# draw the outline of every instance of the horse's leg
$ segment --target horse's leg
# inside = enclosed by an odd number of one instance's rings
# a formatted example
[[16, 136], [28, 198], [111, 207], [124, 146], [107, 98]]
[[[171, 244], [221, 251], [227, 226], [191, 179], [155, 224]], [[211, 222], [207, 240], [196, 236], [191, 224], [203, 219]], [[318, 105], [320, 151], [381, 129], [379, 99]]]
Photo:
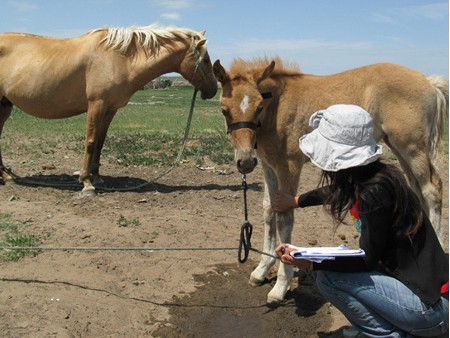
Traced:
[[116, 110], [112, 111], [108, 111], [105, 115], [103, 120], [102, 120], [97, 132], [98, 137], [97, 138], [96, 147], [94, 148], [94, 152], [92, 160], [90, 167], [90, 173], [92, 176], [92, 181], [94, 185], [103, 184], [103, 180], [101, 178], [99, 173], [101, 152], [105, 141], [108, 129], [113, 118], [115, 116]]
[[[264, 223], [264, 235], [263, 252], [274, 254], [277, 243], [276, 231], [275, 216], [271, 209], [271, 202], [270, 194], [276, 192], [278, 188], [277, 178], [275, 173], [273, 170], [263, 163], [264, 179], [264, 197], [263, 201]], [[258, 286], [263, 283], [271, 267], [275, 264], [276, 260], [275, 258], [265, 255], [261, 255], [261, 259], [259, 264], [254, 271], [250, 274], [249, 284], [253, 286]]]
[[[289, 288], [294, 273], [293, 266], [280, 263], [277, 274], [277, 279], [275, 284], [271, 291], [269, 292], [267, 302], [272, 303], [281, 302]], [[292, 238], [291, 236], [293, 227], [294, 215], [293, 209], [289, 211], [284, 213], [276, 213], [276, 222], [279, 238], [280, 243], [292, 243]]]
[[402, 152], [389, 142], [391, 141], [385, 141], [396, 156], [409, 180], [411, 186], [418, 195], [441, 243], [443, 246], [443, 230], [441, 224], [442, 200], [442, 180], [438, 174], [436, 169], [427, 153], [423, 150], [424, 148], [418, 147], [412, 151], [405, 149]]
[[[263, 252], [269, 253], [273, 254], [276, 247], [279, 243], [277, 240], [277, 232], [281, 243], [290, 243], [294, 219], [293, 210], [283, 213], [279, 213], [275, 214], [272, 210], [272, 206], [271, 202], [274, 198], [279, 186], [278, 178], [274, 171], [266, 165], [263, 164], [265, 181], [265, 188], [263, 206], [265, 227]], [[269, 293], [267, 300], [268, 303], [274, 303], [282, 301], [288, 289], [293, 276], [293, 267], [290, 265], [280, 264], [277, 274], [277, 280], [275, 285]], [[250, 284], [254, 286], [259, 285], [264, 281], [265, 277], [270, 269], [275, 263], [276, 259], [266, 255], [262, 255], [261, 260], [258, 266], [252, 273], [250, 277]], [[282, 182], [281, 190], [290, 193], [295, 194], [298, 183], [298, 175], [292, 173], [288, 171], [277, 176], [283, 176], [284, 180], [289, 182]]]
[[105, 113], [103, 103], [101, 100], [90, 101], [88, 106], [86, 127], [85, 146], [82, 169], [81, 167], [79, 179], [83, 184], [82, 195], [87, 195], [87, 196], [95, 194], [95, 188], [92, 184], [89, 177], [90, 173], [91, 164], [93, 160], [93, 156], [97, 147], [99, 128], [101, 129], [101, 122], [105, 117], [106, 111]]
[[[297, 189], [299, 182], [300, 171], [302, 164], [300, 160], [289, 162], [289, 168], [279, 169], [277, 173], [279, 190], [294, 195], [297, 193]], [[285, 295], [289, 288], [294, 273], [293, 266], [280, 263], [278, 270], [276, 283], [268, 295], [268, 302], [279, 302], [283, 300]], [[292, 243], [292, 234], [294, 219], [294, 210], [283, 213], [276, 213], [276, 226], [280, 244], [281, 243]], [[270, 194], [272, 201], [274, 196], [274, 195]]]
[[[10, 117], [12, 109], [12, 105], [9, 101], [1, 100], [0, 105], [0, 139], [1, 137], [4, 125], [7, 119]], [[7, 172], [3, 162], [1, 150], [1, 146], [0, 148], [0, 169], [1, 177], [4, 182], [13, 180], [13, 179]]]

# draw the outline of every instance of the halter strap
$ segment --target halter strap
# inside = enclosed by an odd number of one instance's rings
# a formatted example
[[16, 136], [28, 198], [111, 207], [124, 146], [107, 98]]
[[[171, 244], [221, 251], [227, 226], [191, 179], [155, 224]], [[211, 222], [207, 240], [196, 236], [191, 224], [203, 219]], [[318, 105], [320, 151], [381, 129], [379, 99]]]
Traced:
[[202, 80], [205, 80], [207, 75], [209, 75], [211, 72], [207, 74], [206, 75], [200, 67], [199, 68], [201, 60], [201, 55], [196, 49], [197, 45], [195, 42], [195, 38], [196, 37], [192, 36], [191, 50], [192, 54], [195, 59], [195, 66], [194, 71], [191, 82], [193, 82], [197, 72], [198, 70], [202, 77]]
[[246, 128], [250, 129], [255, 130], [260, 127], [261, 127], [261, 123], [259, 122], [256, 124], [252, 122], [248, 122], [245, 121], [241, 122], [237, 122], [232, 124], [228, 126], [227, 133], [228, 134], [235, 130], [239, 129]]

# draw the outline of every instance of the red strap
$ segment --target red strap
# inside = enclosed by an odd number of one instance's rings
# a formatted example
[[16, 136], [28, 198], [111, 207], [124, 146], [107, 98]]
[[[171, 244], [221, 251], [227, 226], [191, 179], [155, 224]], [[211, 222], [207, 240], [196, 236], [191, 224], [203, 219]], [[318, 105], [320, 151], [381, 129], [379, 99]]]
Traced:
[[442, 285], [440, 291], [441, 294], [444, 294], [449, 292], [449, 281], [448, 281]]
[[358, 195], [356, 195], [356, 197], [355, 201], [353, 205], [350, 209], [349, 211], [351, 216], [352, 216], [357, 219], [360, 219], [358, 211], [359, 199]]

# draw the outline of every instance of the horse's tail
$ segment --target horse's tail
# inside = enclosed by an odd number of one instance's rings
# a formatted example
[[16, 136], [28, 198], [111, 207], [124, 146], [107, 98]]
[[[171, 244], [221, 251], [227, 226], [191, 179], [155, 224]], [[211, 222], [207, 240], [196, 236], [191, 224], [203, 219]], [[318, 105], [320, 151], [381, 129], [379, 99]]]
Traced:
[[430, 129], [430, 135], [429, 152], [432, 159], [436, 159], [438, 154], [442, 147], [442, 140], [444, 136], [445, 117], [449, 117], [449, 84], [448, 80], [441, 76], [433, 75], [426, 78], [435, 90], [436, 94], [436, 111], [434, 115], [432, 125]]

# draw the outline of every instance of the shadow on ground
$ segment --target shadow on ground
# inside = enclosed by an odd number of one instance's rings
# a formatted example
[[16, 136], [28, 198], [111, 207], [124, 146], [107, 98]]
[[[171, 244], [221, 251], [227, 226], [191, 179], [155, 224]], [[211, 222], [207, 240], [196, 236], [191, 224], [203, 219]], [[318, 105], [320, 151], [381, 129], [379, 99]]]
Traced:
[[263, 285], [257, 288], [251, 287], [247, 284], [248, 277], [255, 264], [251, 262], [240, 265], [236, 264], [216, 265], [212, 271], [204, 275], [193, 275], [198, 290], [182, 297], [174, 297], [170, 307], [171, 318], [164, 326], [153, 334], [157, 337], [292, 337], [342, 337], [342, 328], [334, 332], [329, 332], [332, 322], [332, 317], [329, 311], [329, 305], [320, 294], [310, 277], [302, 272], [296, 272], [295, 278], [298, 282], [298, 286], [288, 293], [284, 302], [276, 306], [268, 306], [265, 301], [274, 280], [269, 280]]

